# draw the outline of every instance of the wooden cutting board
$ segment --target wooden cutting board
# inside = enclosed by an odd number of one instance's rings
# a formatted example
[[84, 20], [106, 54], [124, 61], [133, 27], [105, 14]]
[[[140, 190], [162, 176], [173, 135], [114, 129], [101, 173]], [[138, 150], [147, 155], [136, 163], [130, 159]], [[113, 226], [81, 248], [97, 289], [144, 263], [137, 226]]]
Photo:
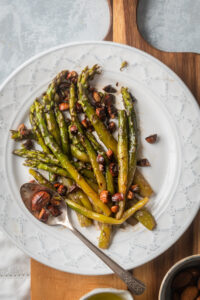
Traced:
[[[147, 44], [140, 34], [137, 27], [137, 7], [138, 1], [134, 0], [114, 0], [110, 3], [112, 18], [112, 24], [110, 32], [107, 37], [108, 40], [133, 46], [149, 53], [159, 59], [167, 65], [179, 75], [190, 89], [200, 104], [200, 55], [192, 53], [172, 53], [160, 51]], [[31, 300], [77, 300], [86, 293], [95, 288], [104, 287], [110, 287], [122, 289], [126, 288], [123, 282], [114, 275], [98, 276], [83, 276], [61, 272], [45, 266], [31, 259]], [[200, 253], [200, 237], [199, 233], [200, 223], [200, 212], [192, 224], [187, 231], [179, 240], [179, 241], [163, 254], [149, 263], [134, 269], [133, 274], [138, 278], [145, 282], [147, 289], [143, 295], [134, 297], [134, 299], [147, 300], [154, 300], [158, 299], [158, 293], [161, 281], [168, 269], [177, 261], [184, 257], [194, 254]]]

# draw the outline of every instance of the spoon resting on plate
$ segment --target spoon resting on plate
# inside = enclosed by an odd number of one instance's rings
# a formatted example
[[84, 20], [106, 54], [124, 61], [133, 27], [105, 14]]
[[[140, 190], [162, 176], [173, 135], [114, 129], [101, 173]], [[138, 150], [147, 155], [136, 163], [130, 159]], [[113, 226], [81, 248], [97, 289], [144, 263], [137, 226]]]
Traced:
[[42, 186], [37, 183], [26, 183], [21, 186], [20, 191], [21, 197], [25, 205], [30, 212], [35, 216], [35, 214], [32, 210], [32, 199], [35, 194], [41, 191], [47, 192], [51, 197], [55, 196], [61, 198], [61, 208], [60, 206], [61, 214], [56, 217], [49, 217], [46, 224], [52, 226], [63, 226], [67, 228], [75, 235], [92, 251], [116, 274], [125, 282], [129, 290], [134, 294], [138, 295], [142, 294], [145, 290], [145, 285], [139, 280], [133, 277], [131, 273], [123, 268], [115, 262], [102, 251], [98, 248], [92, 243], [73, 226], [72, 220], [70, 214], [68, 214], [68, 208], [65, 202], [65, 199], [61, 196], [55, 191], [46, 187]]

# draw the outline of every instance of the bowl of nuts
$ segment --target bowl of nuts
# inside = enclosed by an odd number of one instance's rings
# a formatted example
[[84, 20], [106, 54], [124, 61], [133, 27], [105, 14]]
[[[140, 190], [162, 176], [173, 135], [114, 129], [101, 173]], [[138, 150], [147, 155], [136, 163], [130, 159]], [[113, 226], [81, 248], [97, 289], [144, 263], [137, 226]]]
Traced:
[[185, 258], [176, 263], [167, 273], [162, 281], [159, 293], [159, 300], [200, 300], [200, 255], [194, 255]]

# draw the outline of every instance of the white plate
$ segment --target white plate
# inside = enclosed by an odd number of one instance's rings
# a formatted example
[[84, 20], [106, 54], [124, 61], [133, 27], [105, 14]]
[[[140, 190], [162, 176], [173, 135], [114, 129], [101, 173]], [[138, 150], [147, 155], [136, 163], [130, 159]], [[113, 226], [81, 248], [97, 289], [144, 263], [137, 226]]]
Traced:
[[[151, 184], [156, 194], [147, 205], [157, 219], [157, 228], [152, 232], [148, 231], [140, 223], [136, 226], [118, 230], [114, 235], [111, 247], [105, 252], [125, 268], [129, 269], [148, 262], [166, 250], [177, 240], [190, 224], [199, 208], [200, 192], [199, 178], [200, 170], [200, 120], [199, 109], [194, 98], [188, 89], [176, 75], [162, 63], [145, 53], [133, 48], [108, 42], [90, 42], [65, 45], [41, 54], [24, 64], [8, 78], [1, 88], [0, 95], [0, 131], [3, 144], [0, 149], [1, 168], [0, 173], [1, 182], [0, 203], [0, 221], [3, 228], [17, 245], [33, 258], [43, 263], [60, 270], [81, 274], [107, 274], [112, 272], [75, 237], [68, 230], [48, 227], [35, 219], [25, 208], [19, 196], [19, 186], [29, 179], [28, 169], [22, 166], [23, 160], [11, 154], [13, 149], [20, 146], [9, 138], [9, 129], [16, 128], [22, 122], [27, 122], [28, 109], [35, 97], [45, 90], [50, 80], [61, 70], [67, 69], [80, 71], [84, 66], [97, 63], [102, 66], [103, 74], [96, 80], [99, 87], [119, 82], [119, 90], [121, 85], [128, 86], [137, 99], [137, 108], [139, 112], [139, 124], [141, 132], [142, 150], [142, 155], [150, 160], [152, 167], [142, 169], [144, 174]], [[93, 243], [97, 244], [98, 229], [80, 229]], [[144, 141], [144, 137], [156, 132], [160, 138], [157, 144], [151, 145]], [[120, 72], [120, 64], [125, 60], [129, 62], [128, 68]], [[121, 98], [118, 93], [117, 104], [121, 105]]]

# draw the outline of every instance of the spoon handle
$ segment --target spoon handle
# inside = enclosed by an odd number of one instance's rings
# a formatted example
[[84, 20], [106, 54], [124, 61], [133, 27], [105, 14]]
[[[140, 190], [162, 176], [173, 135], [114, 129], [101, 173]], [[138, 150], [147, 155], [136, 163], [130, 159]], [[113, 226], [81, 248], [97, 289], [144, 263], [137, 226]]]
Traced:
[[121, 278], [121, 280], [125, 282], [127, 286], [129, 291], [130, 291], [134, 294], [138, 295], [142, 294], [145, 290], [145, 285], [139, 280], [133, 277], [132, 274], [124, 269], [110, 258], [103, 252], [93, 244], [75, 228], [71, 228], [71, 230], [82, 242], [100, 258], [111, 270]]

